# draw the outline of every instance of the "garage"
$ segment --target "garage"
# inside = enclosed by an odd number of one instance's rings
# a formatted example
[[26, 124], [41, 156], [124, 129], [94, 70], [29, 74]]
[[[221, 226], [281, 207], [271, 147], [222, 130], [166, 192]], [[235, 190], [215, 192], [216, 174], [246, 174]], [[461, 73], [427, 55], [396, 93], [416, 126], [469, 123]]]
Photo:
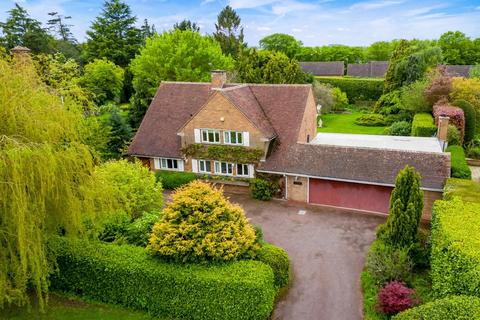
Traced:
[[356, 209], [384, 213], [388, 213], [389, 203], [392, 187], [348, 182], [329, 180], [309, 178], [309, 203]]

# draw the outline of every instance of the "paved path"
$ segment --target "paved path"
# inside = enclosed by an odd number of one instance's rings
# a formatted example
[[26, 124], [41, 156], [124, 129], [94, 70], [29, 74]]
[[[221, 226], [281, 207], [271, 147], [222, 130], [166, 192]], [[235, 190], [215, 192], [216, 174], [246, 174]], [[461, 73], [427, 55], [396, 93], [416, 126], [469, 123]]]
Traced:
[[470, 167], [472, 174], [472, 180], [479, 182], [480, 182], [480, 167], [478, 166], [470, 166]]
[[[231, 201], [239, 203], [243, 206], [251, 222], [262, 226], [265, 240], [285, 248], [292, 260], [294, 275], [292, 286], [285, 297], [278, 301], [272, 320], [353, 320], [362, 319], [362, 298], [359, 278], [363, 267], [365, 254], [374, 238], [374, 231], [377, 225], [384, 221], [384, 217], [372, 216], [340, 209], [315, 207], [281, 201], [260, 202], [252, 199], [247, 195], [237, 195], [229, 194]], [[298, 210], [306, 210], [305, 215], [299, 215]]]

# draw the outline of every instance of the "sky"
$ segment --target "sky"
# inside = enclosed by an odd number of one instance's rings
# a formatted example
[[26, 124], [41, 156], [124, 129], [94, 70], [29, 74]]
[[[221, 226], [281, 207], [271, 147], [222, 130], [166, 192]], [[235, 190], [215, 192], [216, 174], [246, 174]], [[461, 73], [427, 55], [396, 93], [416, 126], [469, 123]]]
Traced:
[[[188, 19], [200, 25], [202, 33], [213, 34], [217, 15], [224, 6], [231, 5], [241, 17], [246, 41], [251, 46], [257, 46], [260, 39], [272, 33], [287, 33], [302, 41], [307, 46], [316, 46], [332, 44], [340, 44], [362, 46], [368, 45], [372, 42], [402, 38], [434, 39], [449, 30], [459, 30], [473, 38], [480, 37], [480, 0], [471, 1], [461, 0], [428, 1], [416, 0], [368, 0], [364, 1], [346, 0], [337, 1], [331, 0], [182, 0], [178, 1], [164, 0], [123, 0], [131, 6], [133, 14], [137, 16], [139, 26], [144, 18], [154, 24], [157, 31], [169, 30], [175, 22]], [[49, 20], [47, 13], [53, 11], [72, 16], [72, 30], [78, 41], [84, 41], [90, 24], [101, 11], [103, 0], [0, 0], [0, 21], [4, 21], [15, 2], [25, 7], [32, 17], [43, 22]]]

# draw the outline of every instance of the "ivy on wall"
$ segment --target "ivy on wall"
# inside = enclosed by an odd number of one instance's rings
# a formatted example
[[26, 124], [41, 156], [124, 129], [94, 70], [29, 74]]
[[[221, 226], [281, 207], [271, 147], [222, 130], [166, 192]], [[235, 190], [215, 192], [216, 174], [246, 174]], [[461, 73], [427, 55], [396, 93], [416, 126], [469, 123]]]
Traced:
[[214, 145], [191, 144], [181, 150], [185, 156], [201, 159], [208, 159], [224, 161], [238, 163], [249, 164], [258, 163], [265, 153], [262, 149], [254, 148], [248, 148], [240, 146]]

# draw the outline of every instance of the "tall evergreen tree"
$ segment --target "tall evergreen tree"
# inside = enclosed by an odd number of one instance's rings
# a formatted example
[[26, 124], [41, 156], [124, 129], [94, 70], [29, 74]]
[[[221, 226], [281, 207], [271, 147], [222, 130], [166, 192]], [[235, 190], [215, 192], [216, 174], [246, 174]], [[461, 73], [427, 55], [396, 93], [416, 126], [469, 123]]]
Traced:
[[419, 174], [414, 168], [407, 165], [404, 169], [400, 171], [396, 179], [395, 187], [391, 194], [389, 215], [385, 224], [381, 225], [377, 231], [377, 237], [389, 244], [396, 247], [407, 247], [414, 244], [418, 240], [417, 235], [423, 209], [423, 193], [420, 188], [421, 184], [421, 178]]
[[215, 39], [219, 42], [223, 53], [231, 56], [236, 57], [241, 49], [247, 46], [244, 42], [243, 26], [241, 28], [241, 20], [239, 16], [232, 7], [227, 5], [219, 14], [217, 18], [217, 22], [215, 25], [216, 31], [213, 35]]
[[132, 136], [132, 129], [123, 116], [119, 113], [118, 108], [113, 108], [111, 115], [108, 122], [111, 129], [110, 135], [109, 148], [110, 154], [112, 158], [120, 158], [122, 154], [125, 147], [130, 140]]
[[125, 3], [118, 0], [109, 0], [104, 3], [102, 13], [95, 20], [92, 24], [89, 31], [87, 31], [87, 42], [85, 48], [85, 60], [90, 61], [96, 58], [105, 58], [122, 67], [126, 67], [138, 51], [143, 42], [141, 30], [135, 27], [136, 17], [132, 15], [130, 7]]
[[11, 49], [16, 46], [21, 46], [28, 47], [34, 53], [50, 53], [53, 49], [52, 45], [53, 39], [42, 26], [40, 22], [31, 18], [26, 10], [18, 4], [15, 4], [15, 7], [9, 11], [9, 16], [5, 22], [0, 23], [0, 28], [2, 31], [3, 35], [0, 39], [0, 43], [8, 49]]
[[148, 38], [152, 36], [156, 33], [155, 27], [152, 23], [152, 25], [149, 24], [147, 19], [144, 19], [144, 22], [140, 29], [142, 39], [145, 41]]
[[67, 20], [71, 19], [71, 16], [66, 16], [62, 15], [57, 12], [51, 12], [47, 14], [52, 18], [48, 20], [47, 25], [49, 26], [49, 30], [61, 40], [74, 43], [77, 42], [71, 31], [70, 28], [72, 25], [67, 23]]
[[200, 31], [200, 27], [194, 22], [185, 19], [178, 23], [178, 22], [174, 24], [173, 28], [176, 29], [183, 31], [189, 30], [190, 31], [198, 32]]

